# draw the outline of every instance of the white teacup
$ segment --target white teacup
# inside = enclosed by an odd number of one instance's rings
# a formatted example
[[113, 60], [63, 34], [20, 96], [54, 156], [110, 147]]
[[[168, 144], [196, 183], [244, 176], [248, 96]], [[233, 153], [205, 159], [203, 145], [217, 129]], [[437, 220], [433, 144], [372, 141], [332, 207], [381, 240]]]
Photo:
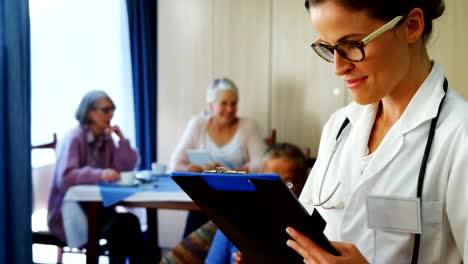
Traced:
[[134, 171], [124, 171], [120, 173], [120, 181], [117, 182], [118, 184], [123, 185], [130, 185], [134, 184], [136, 175]]
[[166, 165], [162, 163], [153, 162], [151, 165], [151, 173], [154, 174], [164, 174], [166, 171]]

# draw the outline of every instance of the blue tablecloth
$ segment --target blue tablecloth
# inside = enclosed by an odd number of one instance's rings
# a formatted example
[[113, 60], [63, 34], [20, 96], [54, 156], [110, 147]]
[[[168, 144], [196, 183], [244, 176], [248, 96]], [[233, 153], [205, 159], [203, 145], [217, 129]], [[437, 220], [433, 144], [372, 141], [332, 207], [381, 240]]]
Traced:
[[111, 206], [116, 204], [122, 201], [136, 193], [141, 192], [183, 192], [177, 184], [173, 181], [169, 175], [159, 175], [151, 182], [139, 185], [133, 186], [121, 186], [114, 183], [103, 183], [105, 182], [99, 184], [100, 193], [102, 197], [102, 202], [105, 207]]

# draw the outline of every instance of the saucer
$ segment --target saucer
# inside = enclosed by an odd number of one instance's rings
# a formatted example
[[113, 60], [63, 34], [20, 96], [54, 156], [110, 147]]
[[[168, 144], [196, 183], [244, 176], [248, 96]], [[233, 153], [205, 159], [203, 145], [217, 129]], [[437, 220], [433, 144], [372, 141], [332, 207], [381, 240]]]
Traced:
[[139, 188], [144, 189], [154, 189], [158, 187], [159, 185], [156, 183], [152, 182], [150, 183], [143, 183], [139, 184]]
[[121, 183], [117, 182], [115, 182], [116, 187], [117, 186], [124, 187], [134, 187], [139, 185], [141, 183], [137, 180], [133, 181], [132, 183], [126, 184]]

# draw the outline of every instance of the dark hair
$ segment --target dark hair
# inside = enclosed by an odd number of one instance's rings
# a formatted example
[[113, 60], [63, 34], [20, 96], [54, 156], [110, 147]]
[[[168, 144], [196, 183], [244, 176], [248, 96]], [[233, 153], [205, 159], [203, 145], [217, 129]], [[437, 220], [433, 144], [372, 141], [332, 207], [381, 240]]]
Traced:
[[75, 113], [75, 117], [79, 122], [81, 124], [89, 124], [88, 114], [90, 110], [93, 110], [96, 106], [97, 101], [98, 101], [102, 99], [107, 99], [113, 105], [111, 106], [115, 108], [115, 106], [112, 100], [109, 96], [108, 94], [103, 91], [99, 90], [94, 90], [87, 92], [82, 99]]
[[395, 17], [401, 15], [405, 15], [415, 8], [421, 8], [424, 14], [424, 19], [425, 27], [423, 33], [423, 39], [425, 43], [428, 40], [432, 32], [432, 21], [442, 15], [445, 9], [444, 0], [395, 0], [391, 1], [369, 0], [305, 0], [305, 7], [309, 10], [310, 7], [318, 5], [327, 1], [333, 1], [339, 5], [356, 10], [367, 10], [370, 16], [387, 21], [389, 21]]
[[292, 144], [288, 143], [277, 143], [268, 147], [265, 153], [264, 159], [268, 159], [285, 158], [289, 159], [295, 163], [297, 167], [297, 177], [301, 177], [296, 180], [303, 184], [304, 184], [308, 175], [307, 176], [307, 171], [305, 157], [304, 153], [302, 152], [300, 148]]

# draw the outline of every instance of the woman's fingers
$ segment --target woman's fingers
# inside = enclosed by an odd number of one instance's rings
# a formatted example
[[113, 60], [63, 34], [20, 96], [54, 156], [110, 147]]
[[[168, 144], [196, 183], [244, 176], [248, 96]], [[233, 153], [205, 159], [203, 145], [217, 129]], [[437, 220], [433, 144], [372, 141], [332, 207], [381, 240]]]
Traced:
[[289, 227], [286, 230], [286, 231], [291, 237], [293, 239], [306, 250], [318, 250], [323, 251], [317, 244], [310, 239], [293, 228]]
[[307, 258], [304, 258], [303, 262], [306, 264], [318, 264], [321, 262], [319, 262], [315, 259], [311, 257]]
[[287, 245], [293, 249], [303, 257], [304, 259], [303, 258], [304, 263], [309, 264], [317, 264], [319, 263], [316, 258], [311, 255], [305, 248], [294, 240], [288, 240], [287, 243]]
[[242, 260], [242, 253], [241, 255], [240, 251], [233, 253], [232, 256], [236, 261], [238, 261]]
[[360, 251], [354, 244], [341, 242], [332, 242], [332, 244], [341, 254], [340, 259], [342, 259], [342, 263], [368, 263], [367, 259], [364, 257]]
[[114, 125], [112, 126], [111, 127], [111, 132], [113, 132], [121, 139], [125, 138], [124, 137], [120, 128], [118, 125]]
[[295, 240], [291, 239], [290, 238], [287, 242], [287, 245], [293, 249], [298, 253], [304, 258], [307, 258], [309, 255], [308, 251], [300, 244]]
[[299, 232], [288, 226], [287, 233], [293, 238], [287, 241], [287, 245], [294, 249], [297, 252], [304, 258], [304, 262], [308, 264], [311, 263], [354, 263], [352, 264], [368, 263], [366, 259], [355, 245], [350, 243], [336, 242], [332, 242], [332, 245], [342, 254], [339, 256], [335, 256], [329, 253], [320, 247], [313, 241]]
[[204, 170], [203, 168], [195, 164], [191, 164], [187, 167], [187, 171], [192, 172], [203, 172]]
[[311, 263], [328, 263], [328, 259], [327, 257], [329, 254], [321, 248], [314, 242], [310, 239], [301, 233], [290, 227], [289, 226], [285, 231], [293, 238], [287, 241], [287, 245], [294, 249], [297, 252], [304, 258], [304, 262], [308, 264]]
[[108, 182], [112, 182], [120, 180], [120, 173], [113, 169], [107, 168], [108, 169], [104, 169], [101, 173], [101, 180]]
[[243, 263], [242, 260], [243, 260], [242, 255], [240, 251], [233, 253], [232, 256], [234, 260], [234, 264], [239, 264]]
[[214, 170], [218, 167], [220, 167], [219, 163], [213, 163], [209, 164], [205, 164], [204, 169], [205, 170]]

